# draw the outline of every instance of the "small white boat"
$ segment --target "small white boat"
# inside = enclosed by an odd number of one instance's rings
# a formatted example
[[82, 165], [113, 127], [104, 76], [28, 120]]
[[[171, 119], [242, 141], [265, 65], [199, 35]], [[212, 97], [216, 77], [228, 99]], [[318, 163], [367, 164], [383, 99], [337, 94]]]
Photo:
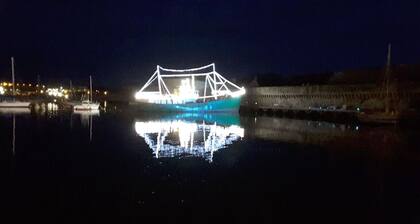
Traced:
[[90, 75], [90, 95], [88, 100], [85, 100], [80, 103], [75, 103], [73, 106], [74, 111], [92, 111], [99, 110], [100, 104], [96, 102], [93, 102], [92, 99], [93, 94], [92, 89], [92, 78]]
[[[3, 108], [29, 108], [31, 103], [30, 102], [15, 100], [14, 98], [12, 99], [4, 100], [0, 101], [0, 107]], [[14, 59], [15, 58], [11, 57], [12, 76], [12, 78], [13, 97], [15, 97], [15, 86], [14, 67]]]
[[30, 114], [31, 112], [30, 108], [22, 107], [0, 107], [0, 114], [7, 114], [5, 115], [14, 114], [12, 115], [17, 114]]
[[74, 106], [74, 110], [77, 111], [84, 111], [99, 110], [100, 105], [99, 103], [91, 102], [90, 100], [86, 100], [84, 101], [83, 101], [79, 104], [75, 104]]
[[29, 108], [30, 106], [30, 102], [14, 101], [1, 101], [0, 104], [0, 108]]

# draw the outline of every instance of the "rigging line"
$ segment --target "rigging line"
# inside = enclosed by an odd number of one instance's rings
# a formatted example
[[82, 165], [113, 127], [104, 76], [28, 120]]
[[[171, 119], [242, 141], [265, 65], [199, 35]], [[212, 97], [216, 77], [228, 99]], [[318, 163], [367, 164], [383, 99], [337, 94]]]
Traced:
[[180, 72], [195, 71], [202, 70], [206, 68], [208, 68], [214, 66], [214, 63], [204, 66], [196, 68], [186, 69], [174, 69], [164, 68], [158, 65], [158, 69], [165, 71], [176, 72]]
[[141, 88], [139, 92], [141, 92], [146, 88], [156, 79], [157, 71], [155, 71], [155, 72], [149, 79], [145, 85]]
[[219, 74], [220, 73], [214, 72], [218, 75], [225, 81], [229, 84], [238, 89], [242, 89], [242, 88], [228, 80]]
[[204, 76], [214, 73], [212, 72], [209, 72], [205, 73], [193, 73], [177, 74], [166, 74], [166, 73], [159, 75], [162, 77], [182, 77], [197, 76]]

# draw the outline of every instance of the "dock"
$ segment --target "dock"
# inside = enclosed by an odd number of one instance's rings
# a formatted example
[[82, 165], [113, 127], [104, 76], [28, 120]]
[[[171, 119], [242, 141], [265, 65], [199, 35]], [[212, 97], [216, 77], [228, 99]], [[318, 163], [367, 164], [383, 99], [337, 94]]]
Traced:
[[[339, 114], [344, 115], [352, 116], [357, 113], [364, 111], [383, 110], [385, 103], [385, 96], [379, 86], [369, 84], [363, 85], [321, 85], [299, 86], [258, 87], [248, 88], [246, 96], [242, 98], [241, 107], [241, 111], [261, 112], [262, 113], [290, 113], [294, 114], [305, 113], [323, 113], [335, 115]], [[397, 91], [392, 89], [389, 95], [391, 104], [402, 110], [412, 110], [419, 111], [420, 99], [420, 87], [407, 85]]]

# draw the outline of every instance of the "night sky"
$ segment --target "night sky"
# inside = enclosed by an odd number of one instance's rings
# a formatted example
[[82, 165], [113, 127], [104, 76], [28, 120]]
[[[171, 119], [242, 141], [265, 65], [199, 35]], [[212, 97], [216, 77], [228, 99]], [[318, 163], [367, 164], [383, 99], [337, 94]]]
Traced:
[[104, 86], [134, 84], [141, 85], [154, 71], [156, 64], [166, 67], [181, 68], [199, 66], [215, 62], [219, 72], [229, 78], [251, 77], [257, 74], [274, 73], [291, 75], [383, 66], [386, 60], [386, 47], [388, 42], [393, 43], [393, 63], [400, 64], [420, 63], [420, 0], [395, 0], [375, 1], [371, 0], [331, 1], [309, 0], [257, 1], [235, 0], [122, 1], [76, 0], [66, 1], [62, 0], [38, 1], [2, 0], [0, 4], [0, 80], [10, 79], [10, 57], [15, 56], [17, 80], [35, 81], [39, 74], [42, 81], [72, 80], [82, 83], [90, 75], [94, 75], [96, 84]]

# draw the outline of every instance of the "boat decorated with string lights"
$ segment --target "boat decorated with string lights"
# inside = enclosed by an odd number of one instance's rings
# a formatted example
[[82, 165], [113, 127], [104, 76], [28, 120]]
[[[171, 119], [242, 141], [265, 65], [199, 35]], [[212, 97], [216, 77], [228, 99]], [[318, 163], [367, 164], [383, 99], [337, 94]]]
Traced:
[[245, 94], [245, 88], [241, 87], [226, 79], [215, 70], [215, 64], [213, 63], [202, 67], [186, 69], [172, 69], [164, 68], [158, 65], [156, 70], [146, 83], [135, 95], [135, 101], [131, 105], [137, 105], [140, 110], [145, 111], [180, 112], [237, 112], [239, 109], [241, 96]]

